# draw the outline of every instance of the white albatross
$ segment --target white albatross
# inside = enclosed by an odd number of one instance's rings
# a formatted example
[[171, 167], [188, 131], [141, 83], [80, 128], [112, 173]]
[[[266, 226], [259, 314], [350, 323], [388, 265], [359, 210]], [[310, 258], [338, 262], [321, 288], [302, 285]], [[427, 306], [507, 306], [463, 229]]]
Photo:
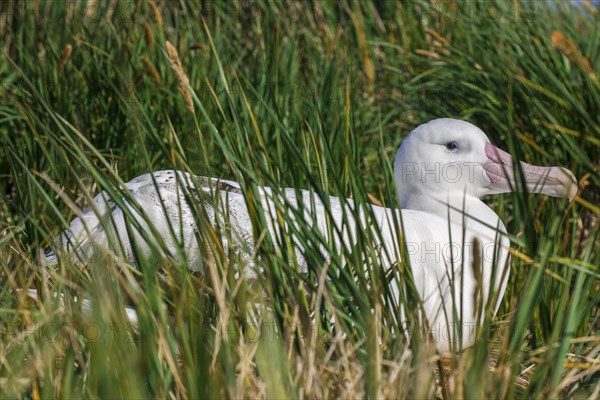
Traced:
[[[470, 345], [473, 341], [474, 326], [481, 320], [478, 304], [486, 304], [491, 293], [498, 300], [492, 306], [496, 313], [508, 279], [509, 243], [504, 225], [495, 212], [480, 200], [482, 196], [516, 190], [513, 162], [509, 154], [492, 145], [483, 131], [468, 122], [451, 119], [436, 119], [417, 127], [402, 142], [394, 160], [394, 175], [402, 210], [370, 206], [380, 232], [380, 265], [387, 270], [399, 261], [399, 239], [392, 220], [401, 216], [404, 229], [404, 239], [416, 288], [423, 302], [423, 309], [438, 349], [442, 352]], [[130, 262], [134, 262], [132, 241], [144, 256], [149, 256], [154, 247], [178, 259], [182, 247], [189, 269], [202, 272], [207, 255], [205, 246], [199, 246], [197, 218], [189, 205], [190, 197], [198, 199], [198, 192], [218, 197], [220, 206], [213, 207], [211, 202], [202, 202], [210, 224], [226, 222], [233, 233], [222, 241], [226, 247], [239, 249], [248, 262], [252, 262], [254, 247], [251, 219], [241, 187], [237, 182], [199, 177], [176, 171], [159, 171], [139, 176], [124, 185], [131, 195], [122, 197], [120, 204], [128, 206], [126, 212], [104, 191], [93, 199], [94, 204], [71, 222], [70, 228], [56, 238], [54, 248], [85, 260], [86, 247], [91, 244], [108, 247], [117, 237]], [[277, 210], [282, 200], [297, 210], [292, 220], [304, 219], [326, 238], [330, 235], [322, 199], [312, 192], [294, 189], [276, 191], [260, 186], [259, 193], [272, 238], [277, 238]], [[558, 167], [538, 167], [520, 163], [528, 191], [573, 199], [577, 191], [577, 182], [571, 171]], [[364, 229], [365, 215], [360, 213], [359, 221], [348, 221], [355, 203], [351, 200], [328, 197], [330, 220], [339, 229], [332, 241], [340, 248], [342, 240], [349, 248], [357, 239], [357, 229]], [[307, 268], [302, 247], [296, 244], [297, 261], [301, 269]], [[46, 264], [57, 264], [58, 258], [54, 251], [46, 249]], [[480, 269], [472, 268], [474, 251], [479, 251]], [[391, 282], [398, 294], [398, 282]]]

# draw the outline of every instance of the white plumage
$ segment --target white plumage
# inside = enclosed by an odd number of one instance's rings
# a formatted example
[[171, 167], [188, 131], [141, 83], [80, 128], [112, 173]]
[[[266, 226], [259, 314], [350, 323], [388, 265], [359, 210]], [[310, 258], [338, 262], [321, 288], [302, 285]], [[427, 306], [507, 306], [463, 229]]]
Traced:
[[[338, 248], [343, 244], [350, 247], [357, 241], [357, 229], [377, 229], [380, 233], [380, 265], [387, 270], [398, 262], [400, 243], [393, 220], [402, 217], [404, 238], [415, 283], [423, 302], [426, 317], [439, 350], [446, 351], [457, 345], [467, 346], [472, 343], [474, 328], [479, 321], [477, 304], [486, 304], [490, 292], [497, 295], [496, 311], [503, 294], [508, 276], [509, 244], [504, 226], [496, 214], [479, 199], [485, 195], [510, 191], [516, 188], [510, 155], [494, 147], [480, 129], [467, 122], [450, 119], [438, 119], [419, 126], [404, 139], [395, 158], [394, 173], [402, 211], [370, 206], [374, 219], [366, 218], [364, 210], [354, 214], [355, 203], [349, 199], [327, 198], [328, 206], [315, 194], [305, 190], [289, 189], [274, 191], [266, 187], [259, 188], [259, 194], [272, 238], [278, 238], [279, 220], [276, 212], [292, 212], [294, 224], [307, 223]], [[136, 242], [143, 257], [150, 257], [157, 248], [161, 254], [181, 258], [177, 242], [181, 243], [190, 270], [202, 272], [208, 256], [197, 221], [203, 219], [222, 229], [222, 240], [226, 251], [233, 250], [251, 264], [254, 247], [254, 236], [245, 198], [240, 185], [236, 182], [191, 176], [185, 172], [159, 171], [136, 178], [124, 185], [132, 196], [124, 196], [116, 203], [105, 191], [95, 197], [94, 204], [71, 222], [71, 226], [56, 239], [56, 247], [84, 261], [90, 256], [90, 245], [106, 247], [117, 241], [129, 262], [134, 262], [131, 242]], [[575, 178], [567, 169], [553, 167], [535, 167], [521, 163], [529, 191], [573, 199], [577, 189]], [[302, 247], [295, 243], [295, 254], [300, 270], [307, 270]], [[56, 264], [57, 258], [53, 251], [46, 251], [47, 264]], [[327, 226], [327, 209], [340, 235]], [[196, 207], [189, 207], [190, 201], [203, 204], [199, 215]], [[366, 227], [367, 221], [376, 221], [376, 226]], [[399, 282], [391, 282], [396, 294]], [[246, 276], [257, 270], [247, 267]], [[479, 267], [473, 266], [475, 260], [480, 260]], [[322, 247], [325, 259], [330, 255]], [[360, 215], [357, 222], [351, 215]], [[280, 207], [283, 201], [290, 207]]]

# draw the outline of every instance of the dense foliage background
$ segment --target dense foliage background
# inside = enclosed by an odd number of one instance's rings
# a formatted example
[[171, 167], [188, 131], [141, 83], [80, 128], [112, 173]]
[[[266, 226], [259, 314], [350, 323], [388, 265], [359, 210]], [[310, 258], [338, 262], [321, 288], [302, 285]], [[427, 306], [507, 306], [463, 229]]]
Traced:
[[[78, 0], [69, 2], [8, 0], [1, 2], [0, 121], [0, 395], [15, 397], [345, 397], [598, 397], [600, 390], [599, 252], [600, 184], [600, 36], [598, 9], [589, 2], [483, 1], [231, 1]], [[422, 334], [405, 339], [397, 319], [399, 309], [414, 310], [419, 301], [409, 290], [399, 299], [389, 299], [387, 284], [357, 266], [377, 267], [368, 234], [362, 247], [336, 255], [330, 268], [312, 267], [307, 276], [299, 275], [286, 256], [265, 245], [257, 255], [266, 270], [255, 289], [235, 276], [236, 263], [219, 256], [209, 277], [193, 275], [172, 258], [134, 268], [117, 259], [103, 260], [101, 269], [63, 260], [59, 269], [43, 269], [40, 252], [94, 194], [151, 170], [174, 168], [243, 182], [250, 205], [254, 186], [297, 187], [396, 207], [397, 201], [389, 163], [403, 137], [416, 125], [437, 117], [463, 118], [476, 124], [497, 144], [531, 164], [567, 166], [580, 180], [580, 194], [573, 202], [522, 193], [493, 197], [487, 202], [506, 223], [515, 250], [508, 291], [497, 318], [487, 318], [474, 347], [442, 361]], [[137, 308], [139, 326], [130, 327], [121, 311], [126, 302]], [[259, 328], [249, 322], [253, 307], [268, 307]], [[42, 300], [30, 301], [18, 288], [38, 288]], [[316, 241], [308, 225], [297, 235], [308, 244]], [[86, 316], [76, 298], [91, 299], [92, 314]], [[400, 264], [398, 279], [411, 280], [407, 266]], [[260, 233], [261, 213], [257, 209], [254, 222]]]

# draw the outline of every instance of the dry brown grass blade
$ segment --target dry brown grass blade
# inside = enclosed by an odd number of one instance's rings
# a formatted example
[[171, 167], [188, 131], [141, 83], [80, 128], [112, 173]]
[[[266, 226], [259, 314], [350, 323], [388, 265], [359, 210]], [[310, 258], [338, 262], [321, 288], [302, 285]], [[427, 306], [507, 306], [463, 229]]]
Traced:
[[[540, 267], [538, 263], [525, 254], [513, 247], [509, 247], [509, 252], [512, 256], [520, 260], [523, 265], [530, 265], [536, 268]], [[544, 272], [545, 274], [562, 283], [566, 283], [565, 279], [559, 275], [552, 271], [545, 269]]]
[[595, 15], [598, 13], [598, 9], [589, 1], [591, 0], [582, 0], [582, 3], [583, 5], [586, 9], [589, 12], [593, 15]]
[[66, 205], [77, 215], [82, 215], [82, 209], [76, 205], [70, 197], [66, 194], [64, 189], [60, 185], [55, 182], [44, 172], [40, 173], [34, 170], [33, 173], [41, 178], [56, 192], [57, 196], [61, 198]]
[[414, 51], [416, 52], [415, 53], [419, 55], [425, 56], [432, 59], [437, 60], [441, 59], [441, 56], [435, 52], [422, 49], [418, 49]]
[[171, 372], [179, 393], [183, 394], [183, 398], [187, 398], [187, 391], [182, 378], [179, 372], [180, 371], [177, 366], [176, 359], [170, 350], [167, 339], [162, 327], [158, 331], [159, 336], [157, 346], [158, 344], [158, 350], [160, 357], [165, 361]]

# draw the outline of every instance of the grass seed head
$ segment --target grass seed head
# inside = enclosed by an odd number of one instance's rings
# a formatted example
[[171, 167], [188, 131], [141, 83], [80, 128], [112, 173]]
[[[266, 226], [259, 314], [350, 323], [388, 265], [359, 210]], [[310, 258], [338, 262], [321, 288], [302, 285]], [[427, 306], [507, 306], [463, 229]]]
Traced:
[[153, 17], [161, 32], [164, 32], [164, 25], [162, 17], [160, 10], [155, 2], [151, 0], [148, 0], [148, 4], [151, 10]]
[[179, 90], [186, 106], [190, 112], [195, 113], [192, 96], [189, 90], [189, 78], [183, 69], [177, 50], [169, 41], [165, 41], [165, 45], [168, 56], [171, 62], [171, 66], [174, 72], [179, 83]]
[[162, 86], [162, 81], [159, 73], [150, 60], [145, 56], [141, 56], [140, 60], [144, 65], [150, 75], [155, 83], [159, 86]]
[[154, 36], [151, 28], [149, 24], [145, 22], [144, 27], [144, 36], [146, 44], [150, 50], [151, 51], [153, 50], [154, 46]]
[[62, 50], [58, 65], [59, 71], [63, 72], [62, 71], [65, 65], [68, 61], [72, 53], [72, 46], [71, 44], [67, 44]]
[[593, 74], [593, 69], [589, 60], [582, 53], [575, 42], [560, 31], [554, 31], [550, 37], [551, 44], [555, 48], [562, 54], [568, 58], [570, 62], [578, 65], [586, 74], [591, 75]]

